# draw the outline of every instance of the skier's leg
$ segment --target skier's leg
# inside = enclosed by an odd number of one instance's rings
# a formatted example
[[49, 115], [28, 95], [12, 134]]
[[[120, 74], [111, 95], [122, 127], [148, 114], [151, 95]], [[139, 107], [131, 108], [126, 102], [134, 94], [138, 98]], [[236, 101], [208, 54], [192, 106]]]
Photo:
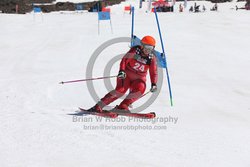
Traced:
[[130, 85], [130, 81], [128, 77], [124, 79], [121, 79], [117, 78], [117, 84], [115, 90], [113, 90], [104, 96], [93, 108], [93, 109], [98, 111], [101, 112], [102, 112], [102, 108], [107, 105], [111, 103], [117, 99], [125, 94], [128, 89]]
[[140, 79], [133, 81], [131, 84], [130, 88], [130, 92], [126, 98], [126, 99], [123, 100], [118, 107], [118, 109], [121, 109], [128, 110], [128, 106], [137, 100], [142, 96], [145, 91], [146, 87], [146, 84], [144, 80], [141, 80]]

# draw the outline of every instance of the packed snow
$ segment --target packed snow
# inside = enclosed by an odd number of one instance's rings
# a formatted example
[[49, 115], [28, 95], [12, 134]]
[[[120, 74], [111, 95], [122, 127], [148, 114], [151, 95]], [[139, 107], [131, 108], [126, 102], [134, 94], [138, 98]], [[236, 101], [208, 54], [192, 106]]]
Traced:
[[[173, 95], [174, 107], [170, 106], [168, 89], [165, 72], [161, 89], [157, 100], [143, 112], [155, 111], [158, 117], [153, 120], [139, 120], [120, 117], [116, 120], [98, 119], [94, 116], [79, 117], [78, 121], [69, 114], [75, 112], [78, 107], [89, 108], [96, 104], [87, 88], [87, 84], [83, 82], [62, 85], [58, 82], [69, 80], [82, 79], [86, 77], [86, 68], [89, 60], [94, 51], [102, 44], [107, 41], [118, 37], [130, 37], [131, 21], [131, 16], [123, 11], [124, 6], [130, 4], [135, 5], [135, 34], [140, 38], [147, 34], [155, 37], [157, 41], [157, 50], [161, 50], [160, 42], [154, 14], [144, 12], [148, 5], [143, 3], [143, 8], [139, 10], [137, 2], [131, 1], [110, 7], [113, 33], [111, 33], [109, 21], [100, 21], [100, 35], [98, 29], [97, 13], [85, 13], [59, 12], [44, 14], [36, 14], [16, 15], [0, 14], [0, 93], [1, 116], [0, 121], [1, 126], [0, 135], [0, 167], [7, 167], [53, 167], [84, 166], [99, 167], [103, 166], [136, 167], [163, 167], [167, 166], [176, 167], [190, 166], [195, 167], [246, 167], [250, 166], [249, 156], [250, 152], [250, 79], [249, 75], [250, 67], [250, 57], [249, 42], [250, 32], [249, 11], [242, 10], [234, 11], [236, 2], [222, 4], [218, 4], [219, 12], [208, 11], [201, 13], [189, 13], [188, 8], [182, 13], [158, 13], [166, 51]], [[95, 77], [102, 76], [106, 64], [115, 56], [126, 52], [129, 48], [129, 43], [119, 43], [106, 48], [97, 59], [93, 72]], [[107, 92], [103, 81], [94, 81], [95, 89], [100, 97], [104, 96]], [[117, 75], [119, 62], [115, 62], [110, 74]], [[139, 106], [151, 95], [147, 95], [133, 105]], [[200, 5], [205, 4], [208, 9], [214, 5], [207, 2], [197, 1]], [[90, 130], [89, 127], [105, 127], [110, 129], [94, 129]], [[111, 79], [113, 86], [115, 86], [115, 79]], [[115, 129], [119, 127], [132, 129]], [[189, 2], [189, 7], [194, 2]], [[148, 91], [150, 83], [148, 79]]]

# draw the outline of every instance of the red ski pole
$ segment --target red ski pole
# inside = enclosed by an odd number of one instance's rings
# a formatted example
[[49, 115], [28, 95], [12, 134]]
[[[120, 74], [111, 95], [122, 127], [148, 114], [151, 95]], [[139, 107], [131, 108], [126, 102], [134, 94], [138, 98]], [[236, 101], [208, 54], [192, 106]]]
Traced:
[[64, 81], [63, 81], [58, 84], [64, 84], [69, 83], [82, 82], [86, 81], [95, 80], [104, 79], [118, 77], [116, 76], [118, 75], [114, 76], [100, 77], [95, 78], [83, 79], [78, 80]]

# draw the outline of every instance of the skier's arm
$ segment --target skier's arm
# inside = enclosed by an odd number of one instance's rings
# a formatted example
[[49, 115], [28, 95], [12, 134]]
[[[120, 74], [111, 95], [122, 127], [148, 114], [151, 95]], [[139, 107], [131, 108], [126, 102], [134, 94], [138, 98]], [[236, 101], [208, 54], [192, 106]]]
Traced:
[[127, 60], [126, 56], [124, 56], [121, 61], [120, 64], [120, 70], [118, 71], [125, 71], [125, 69], [127, 62], [126, 64]]
[[120, 70], [118, 71], [125, 71], [125, 69], [129, 59], [132, 57], [133, 57], [133, 56], [135, 53], [135, 49], [133, 48], [131, 48], [125, 55], [122, 59], [120, 63]]
[[155, 55], [152, 59], [149, 69], [149, 70], [150, 75], [151, 83], [156, 85], [158, 80], [157, 64], [157, 63]]

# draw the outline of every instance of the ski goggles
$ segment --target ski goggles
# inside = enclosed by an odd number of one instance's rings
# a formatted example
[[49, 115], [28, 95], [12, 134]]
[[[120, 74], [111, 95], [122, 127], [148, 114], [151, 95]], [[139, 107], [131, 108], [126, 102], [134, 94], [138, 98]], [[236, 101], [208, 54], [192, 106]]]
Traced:
[[153, 52], [152, 51], [154, 50], [154, 46], [145, 44], [142, 44], [144, 50], [145, 49], [147, 51]]

